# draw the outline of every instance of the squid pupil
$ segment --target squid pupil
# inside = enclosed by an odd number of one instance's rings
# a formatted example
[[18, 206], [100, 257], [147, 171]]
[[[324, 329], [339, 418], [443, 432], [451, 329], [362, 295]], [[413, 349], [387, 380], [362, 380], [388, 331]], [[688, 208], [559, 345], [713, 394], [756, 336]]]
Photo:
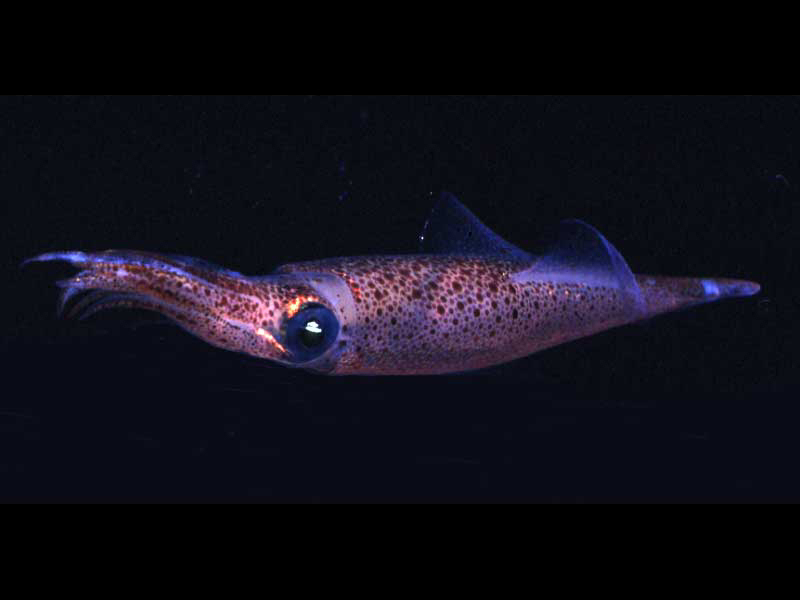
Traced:
[[319, 322], [314, 319], [310, 319], [300, 331], [300, 339], [304, 346], [308, 348], [313, 348], [318, 346], [324, 341], [324, 332]]

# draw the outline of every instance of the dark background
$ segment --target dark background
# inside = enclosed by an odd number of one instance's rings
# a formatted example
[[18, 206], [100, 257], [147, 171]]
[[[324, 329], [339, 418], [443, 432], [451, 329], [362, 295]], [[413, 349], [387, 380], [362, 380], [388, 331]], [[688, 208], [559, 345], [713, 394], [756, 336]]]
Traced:
[[[244, 96], [8, 96], [0, 98], [0, 195], [3, 223], [2, 395], [0, 401], [0, 501], [800, 501], [800, 438], [795, 325], [798, 303], [795, 260], [800, 182], [800, 101], [797, 97], [577, 96], [508, 97]], [[578, 217], [595, 225], [616, 245], [636, 273], [744, 277], [763, 283], [757, 298], [718, 303], [626, 327], [487, 370], [459, 376], [399, 378], [325, 378], [210, 348], [149, 313], [114, 311], [81, 323], [57, 319], [54, 281], [73, 272], [67, 265], [18, 266], [23, 259], [48, 250], [130, 248], [197, 256], [249, 274], [265, 274], [283, 262], [353, 254], [412, 252], [433, 198], [444, 189], [454, 193], [495, 231], [526, 248], [561, 218]]]

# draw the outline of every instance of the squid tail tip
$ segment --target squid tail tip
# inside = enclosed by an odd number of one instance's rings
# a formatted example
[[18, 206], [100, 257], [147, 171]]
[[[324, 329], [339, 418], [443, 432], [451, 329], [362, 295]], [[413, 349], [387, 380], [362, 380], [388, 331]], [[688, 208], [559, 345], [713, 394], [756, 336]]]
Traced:
[[756, 295], [761, 291], [761, 285], [755, 282], [743, 280], [723, 279], [704, 279], [701, 280], [706, 296], [712, 298], [726, 298], [749, 297]]

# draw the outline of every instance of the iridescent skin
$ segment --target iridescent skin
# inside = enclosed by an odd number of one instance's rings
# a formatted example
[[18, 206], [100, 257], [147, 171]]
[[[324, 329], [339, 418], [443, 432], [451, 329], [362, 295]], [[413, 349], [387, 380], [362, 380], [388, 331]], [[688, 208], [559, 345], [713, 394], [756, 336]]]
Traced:
[[[37, 261], [65, 260], [85, 270], [62, 284], [68, 298], [81, 290], [102, 290], [84, 299], [72, 312], [84, 311], [84, 317], [109, 307], [143, 308], [160, 312], [211, 345], [294, 366], [337, 375], [413, 375], [461, 372], [507, 362], [559, 344], [652, 316], [729, 296], [750, 295], [758, 291], [758, 285], [737, 280], [636, 276], [646, 304], [644, 312], [632, 313], [617, 289], [595, 285], [552, 282], [517, 282], [514, 276], [522, 270], [515, 262], [478, 256], [420, 255], [345, 258], [282, 266], [274, 276], [253, 278], [173, 258], [138, 252], [112, 251], [100, 253], [51, 253], [32, 260]], [[309, 301], [326, 306], [337, 315], [342, 328], [338, 339], [324, 356], [310, 363], [294, 364], [282, 338], [284, 323]]]
[[[596, 229], [578, 221], [565, 222], [560, 240], [551, 251], [538, 256], [528, 254], [498, 237], [453, 197], [445, 194], [433, 211], [421, 238], [434, 253], [414, 255], [353, 257], [286, 265], [266, 277], [250, 277], [194, 259], [131, 251], [59, 252], [42, 255], [28, 262], [67, 261], [82, 270], [78, 275], [59, 284], [63, 289], [61, 309], [80, 293], [89, 292], [70, 312], [85, 317], [110, 307], [142, 308], [162, 313], [190, 332], [214, 346], [313, 371], [339, 375], [414, 375], [462, 372], [504, 363], [571, 340], [682, 308], [726, 298], [752, 295], [760, 291], [756, 283], [725, 279], [633, 275], [621, 255]], [[325, 343], [313, 351], [298, 347], [294, 336], [306, 333], [293, 325], [322, 310], [326, 316], [313, 321], [311, 329], [333, 331]]]

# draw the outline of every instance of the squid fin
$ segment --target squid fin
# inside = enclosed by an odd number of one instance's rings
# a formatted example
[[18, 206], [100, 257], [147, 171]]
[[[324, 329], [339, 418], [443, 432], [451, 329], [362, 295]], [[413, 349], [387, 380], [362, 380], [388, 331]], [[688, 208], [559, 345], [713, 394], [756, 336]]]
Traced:
[[522, 263], [530, 263], [531, 255], [502, 238], [485, 225], [454, 196], [444, 192], [434, 206], [420, 236], [420, 252], [427, 254], [466, 254], [495, 256]]
[[583, 284], [617, 289], [621, 293], [627, 307], [632, 313], [642, 315], [646, 309], [645, 302], [635, 276], [620, 253], [599, 231], [587, 223], [577, 220], [567, 220], [559, 225], [555, 239], [543, 254], [535, 258], [531, 266], [513, 275], [514, 280], [520, 282], [538, 282]]

